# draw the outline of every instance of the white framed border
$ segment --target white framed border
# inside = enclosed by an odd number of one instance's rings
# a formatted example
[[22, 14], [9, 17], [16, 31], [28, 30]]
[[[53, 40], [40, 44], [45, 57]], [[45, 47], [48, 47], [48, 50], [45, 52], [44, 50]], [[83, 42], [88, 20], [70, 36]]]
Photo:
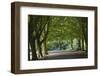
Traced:
[[[94, 36], [94, 34], [95, 30], [94, 32], [94, 27], [95, 21], [94, 23], [95, 16], [95, 12], [92, 10], [87, 10], [71, 9], [64, 9], [60, 8], [62, 9], [58, 8], [60, 9], [55, 8], [37, 7], [21, 7], [20, 10], [20, 69], [22, 70], [33, 69], [37, 69], [52, 68], [68, 67], [89, 66], [93, 66], [95, 65], [94, 60], [95, 56], [94, 58], [94, 51], [95, 53], [94, 46], [95, 43], [94, 39], [95, 34]], [[62, 60], [50, 60], [34, 61], [28, 61], [28, 16], [29, 14], [36, 15], [45, 15], [60, 16], [73, 16], [84, 17], [88, 17], [88, 58], [84, 59], [86, 58], [82, 59], [68, 59], [64, 60], [66, 59]]]

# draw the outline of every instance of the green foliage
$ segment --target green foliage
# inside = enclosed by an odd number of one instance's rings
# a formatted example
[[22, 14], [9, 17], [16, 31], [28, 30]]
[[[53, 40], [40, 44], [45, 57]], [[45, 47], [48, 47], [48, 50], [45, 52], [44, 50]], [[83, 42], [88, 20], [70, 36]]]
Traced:
[[[78, 22], [77, 17], [59, 17], [55, 16], [57, 17], [52, 17], [52, 21], [51, 25], [50, 29], [51, 28], [49, 31], [50, 33], [49, 34], [49, 38], [48, 36], [49, 40], [53, 41], [51, 40], [54, 40], [54, 38], [57, 39], [62, 39], [60, 40], [65, 39], [69, 39], [73, 38], [71, 39], [75, 38], [79, 38], [81, 34], [80, 35], [81, 31], [81, 26], [79, 24], [79, 20]], [[79, 17], [78, 19], [80, 19]]]
[[[84, 46], [84, 43], [85, 42], [80, 43], [80, 39], [81, 40], [85, 41], [86, 44], [85, 45], [87, 46], [87, 18], [85, 17], [79, 17], [63, 16], [49, 16], [33, 15], [29, 15], [28, 18], [28, 33], [29, 37], [28, 37], [30, 45], [31, 45], [32, 48], [32, 45], [30, 44], [38, 44], [35, 46], [34, 45], [35, 51], [36, 52], [38, 50], [39, 50], [39, 54], [40, 52], [42, 57], [42, 53], [41, 52], [43, 47], [42, 46], [44, 42], [46, 42], [44, 46], [49, 49], [51, 48], [55, 48], [60, 47], [60, 49], [62, 48], [66, 49], [65, 48], [70, 45], [73, 49], [73, 41], [75, 38], [78, 42], [79, 41], [77, 45], [77, 48], [79, 45], [79, 48], [82, 44], [83, 43]], [[37, 47], [35, 47], [38, 46], [39, 49], [37, 49]]]
[[87, 33], [87, 18], [85, 17], [69, 17], [71, 16], [67, 17], [69, 16], [65, 17], [57, 16], [52, 16], [50, 26], [48, 37], [48, 41], [61, 41], [66, 40], [67, 43], [68, 40], [79, 39], [81, 40], [83, 36], [84, 38], [86, 41], [87, 39], [88, 38], [85, 39], [85, 37], [87, 37], [87, 34], [86, 36]]

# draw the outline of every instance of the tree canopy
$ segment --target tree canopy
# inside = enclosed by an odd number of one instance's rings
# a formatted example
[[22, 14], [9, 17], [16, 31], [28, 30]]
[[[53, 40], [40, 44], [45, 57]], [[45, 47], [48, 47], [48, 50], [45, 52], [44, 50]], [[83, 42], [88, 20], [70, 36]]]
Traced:
[[47, 52], [52, 46], [55, 47], [60, 47], [61, 50], [61, 48], [66, 49], [66, 46], [71, 45], [71, 46], [73, 50], [73, 40], [75, 39], [77, 40], [77, 44], [79, 49], [84, 50], [86, 49], [87, 51], [87, 47], [84, 46], [87, 46], [87, 27], [88, 21], [87, 17], [80, 17], [64, 16], [49, 16], [33, 15], [29, 15], [28, 18], [28, 42], [30, 48], [31, 46], [31, 50], [29, 47], [29, 51], [33, 52], [33, 60], [34, 58], [36, 59], [40, 57], [40, 58], [44, 56], [43, 55], [47, 54]]

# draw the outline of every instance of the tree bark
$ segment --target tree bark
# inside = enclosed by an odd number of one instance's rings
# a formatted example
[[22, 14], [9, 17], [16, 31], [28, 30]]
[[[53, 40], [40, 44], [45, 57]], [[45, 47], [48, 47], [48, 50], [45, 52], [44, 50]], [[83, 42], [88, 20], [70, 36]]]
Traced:
[[37, 59], [36, 49], [35, 40], [34, 37], [31, 43], [32, 51], [32, 60], [37, 60], [38, 58]]
[[42, 57], [43, 57], [42, 50], [41, 44], [42, 45], [40, 42], [40, 39], [38, 39], [37, 42], [37, 44], [39, 52], [39, 56]]
[[46, 39], [43, 43], [43, 53], [44, 55], [48, 55], [47, 46]]
[[45, 39], [44, 46], [45, 50], [45, 54], [48, 55], [47, 44]]

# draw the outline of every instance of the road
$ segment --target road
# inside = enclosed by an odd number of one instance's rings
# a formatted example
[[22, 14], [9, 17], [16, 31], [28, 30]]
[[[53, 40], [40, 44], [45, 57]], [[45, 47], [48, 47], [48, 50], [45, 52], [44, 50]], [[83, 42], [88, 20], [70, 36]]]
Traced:
[[86, 53], [83, 51], [50, 51], [48, 52], [49, 54], [45, 56], [42, 60], [47, 60], [60, 59], [70, 59], [83, 58], [87, 58], [87, 56], [83, 55]]

